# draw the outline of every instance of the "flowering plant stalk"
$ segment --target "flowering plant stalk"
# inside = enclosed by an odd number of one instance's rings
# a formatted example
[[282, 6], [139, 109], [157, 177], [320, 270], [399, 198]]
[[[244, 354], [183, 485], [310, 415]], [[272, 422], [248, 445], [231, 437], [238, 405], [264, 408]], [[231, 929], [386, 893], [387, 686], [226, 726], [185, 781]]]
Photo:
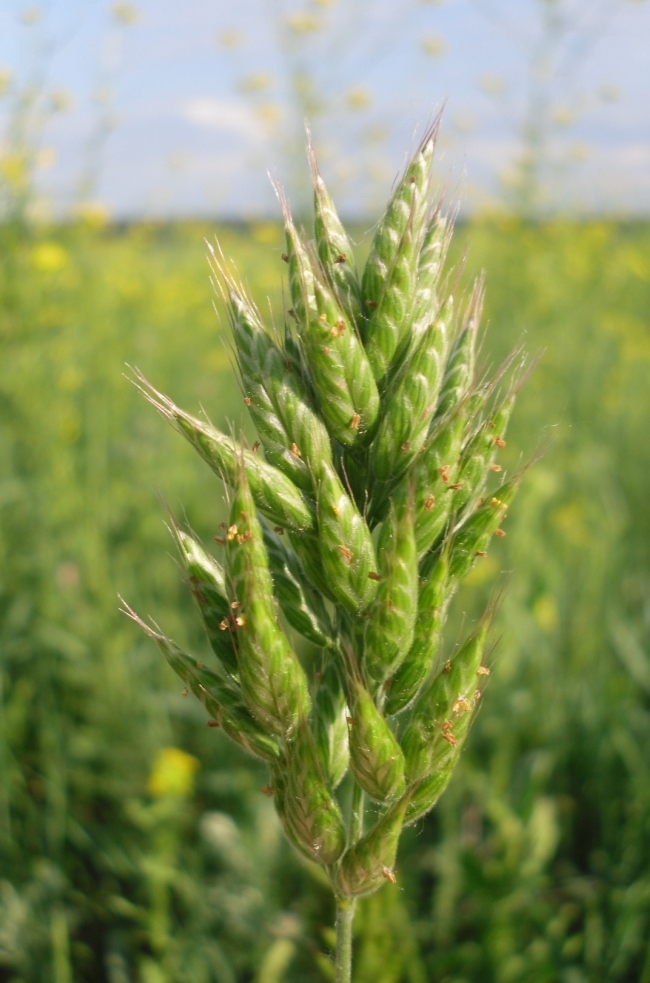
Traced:
[[[477, 374], [476, 347], [483, 297], [481, 278], [458, 305], [454, 278], [442, 275], [453, 222], [433, 198], [431, 174], [437, 119], [407, 165], [377, 229], [363, 273], [356, 273], [353, 248], [323, 182], [310, 146], [315, 208], [314, 237], [309, 242], [298, 232], [282, 194], [290, 300], [282, 333], [271, 331], [218, 250], [209, 249], [215, 281], [227, 306], [244, 401], [260, 436], [252, 449], [178, 407], [137, 373], [137, 382], [152, 402], [230, 487], [230, 518], [218, 539], [223, 559], [214, 559], [189, 531], [173, 523], [173, 533], [216, 660], [207, 668], [125, 607], [159, 646], [170, 665], [227, 735], [269, 767], [269, 788], [287, 837], [299, 853], [325, 870], [336, 899], [336, 982], [351, 980], [352, 922], [356, 900], [396, 881], [395, 860], [401, 831], [433, 808], [450, 780], [488, 677], [488, 636], [495, 606], [492, 602], [471, 635], [447, 658], [441, 657], [441, 635], [449, 606], [459, 584], [498, 536], [525, 469], [504, 481], [497, 460], [522, 376], [513, 354], [491, 379]], [[310, 680], [292, 642], [295, 631], [320, 652]]]

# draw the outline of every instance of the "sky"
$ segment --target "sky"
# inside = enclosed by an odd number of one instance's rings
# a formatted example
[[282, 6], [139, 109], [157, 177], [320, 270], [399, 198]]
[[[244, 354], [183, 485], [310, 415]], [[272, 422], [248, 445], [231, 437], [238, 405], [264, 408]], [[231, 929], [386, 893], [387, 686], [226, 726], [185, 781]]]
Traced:
[[280, 182], [297, 208], [308, 199], [308, 171], [304, 149], [304, 124], [309, 121], [321, 170], [345, 216], [363, 217], [385, 200], [409, 150], [443, 104], [436, 170], [442, 188], [468, 211], [512, 205], [573, 212], [650, 213], [650, 0], [291, 0], [141, 0], [135, 4], [87, 0], [52, 0], [38, 4], [0, 0], [0, 168], [20, 143], [35, 147], [37, 207], [60, 215], [88, 201], [99, 203], [113, 218], [198, 216], [241, 217], [277, 216], [278, 210], [272, 182]]

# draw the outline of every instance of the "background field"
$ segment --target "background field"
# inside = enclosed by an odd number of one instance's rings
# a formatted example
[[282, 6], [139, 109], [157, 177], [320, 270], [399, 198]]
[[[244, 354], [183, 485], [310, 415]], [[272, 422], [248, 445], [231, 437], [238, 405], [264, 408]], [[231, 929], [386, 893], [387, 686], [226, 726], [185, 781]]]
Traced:
[[[259, 791], [267, 776], [206, 724], [203, 710], [186, 699], [157, 652], [118, 612], [118, 591], [142, 614], [152, 614], [178, 642], [209, 657], [175, 559], [158, 492], [209, 541], [223, 516], [223, 492], [215, 478], [124, 379], [125, 362], [136, 366], [190, 412], [203, 406], [218, 426], [243, 424], [243, 406], [232, 375], [227, 337], [213, 310], [202, 236], [217, 234], [263, 308], [281, 309], [281, 231], [275, 226], [134, 225], [122, 228], [87, 224], [31, 230], [9, 224], [0, 228], [0, 805], [0, 981], [15, 983], [274, 983], [330, 979], [331, 909], [326, 886], [283, 844], [270, 802]], [[505, 453], [510, 467], [544, 443], [547, 447], [511, 511], [507, 538], [492, 550], [458, 600], [445, 644], [477, 616], [495, 579], [507, 581], [490, 688], [457, 773], [438, 809], [402, 839], [397, 885], [362, 903], [357, 929], [357, 983], [552, 983], [650, 982], [650, 545], [649, 512], [650, 225], [606, 222], [529, 224], [506, 218], [463, 226], [457, 231], [454, 263], [469, 243], [467, 271], [487, 270], [487, 325], [482, 358], [492, 365], [522, 338], [540, 360], [521, 397]]]

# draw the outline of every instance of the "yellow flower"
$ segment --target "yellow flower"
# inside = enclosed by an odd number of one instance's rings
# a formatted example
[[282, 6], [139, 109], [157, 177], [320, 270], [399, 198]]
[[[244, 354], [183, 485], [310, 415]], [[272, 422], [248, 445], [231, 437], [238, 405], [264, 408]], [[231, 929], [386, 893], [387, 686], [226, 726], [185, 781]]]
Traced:
[[148, 792], [155, 797], [171, 796], [186, 798], [192, 793], [194, 776], [199, 766], [199, 762], [196, 758], [177, 748], [169, 747], [160, 750], [154, 762], [148, 782]]
[[30, 258], [32, 267], [40, 272], [47, 273], [53, 273], [58, 272], [66, 266], [69, 260], [69, 254], [62, 246], [55, 242], [44, 242], [35, 246], [31, 251]]

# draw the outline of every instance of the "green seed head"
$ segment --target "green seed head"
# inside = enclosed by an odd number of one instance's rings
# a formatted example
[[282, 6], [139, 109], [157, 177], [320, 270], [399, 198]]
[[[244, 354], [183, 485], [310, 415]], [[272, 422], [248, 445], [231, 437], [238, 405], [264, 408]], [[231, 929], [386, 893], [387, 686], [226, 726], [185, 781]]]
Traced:
[[[513, 353], [491, 378], [476, 369], [477, 338], [484, 291], [480, 277], [460, 316], [455, 276], [443, 271], [454, 220], [432, 198], [430, 174], [438, 119], [406, 167], [376, 231], [364, 269], [358, 277], [351, 243], [310, 151], [314, 189], [314, 239], [299, 234], [281, 192], [290, 303], [282, 332], [270, 328], [218, 249], [210, 251], [215, 280], [228, 314], [243, 399], [260, 438], [251, 449], [175, 405], [136, 372], [136, 384], [230, 489], [230, 515], [223, 534], [214, 537], [223, 547], [223, 568], [189, 533], [175, 528], [184, 568], [217, 661], [211, 670], [145, 625], [170, 665], [227, 735], [269, 765], [275, 804], [288, 839], [302, 855], [323, 866], [338, 897], [362, 897], [394, 878], [393, 869], [401, 828], [432, 809], [451, 778], [481, 695], [487, 634], [494, 604], [469, 639], [445, 660], [444, 623], [457, 588], [497, 535], [526, 468], [498, 486], [498, 454], [523, 376], [498, 389], [519, 352]], [[375, 825], [363, 836], [363, 791], [378, 804]], [[353, 790], [351, 815], [345, 818], [335, 795], [340, 784]]]

